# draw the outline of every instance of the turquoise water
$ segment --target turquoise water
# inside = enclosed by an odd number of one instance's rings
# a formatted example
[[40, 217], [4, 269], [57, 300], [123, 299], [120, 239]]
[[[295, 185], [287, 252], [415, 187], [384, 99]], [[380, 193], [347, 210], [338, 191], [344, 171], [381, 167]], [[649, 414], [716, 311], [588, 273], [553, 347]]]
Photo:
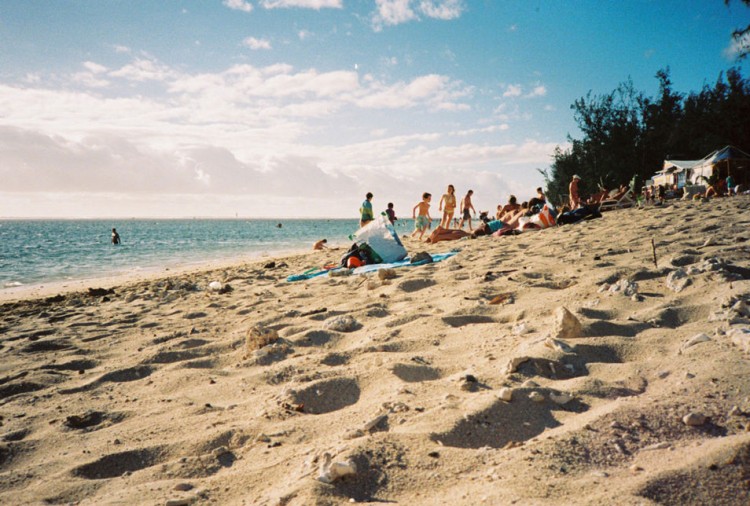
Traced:
[[[348, 236], [358, 229], [357, 220], [242, 220], [191, 220], [0, 220], [0, 289], [50, 282], [93, 278], [158, 269], [172, 266], [259, 256], [290, 251], [309, 250], [315, 241], [326, 237], [330, 245], [349, 246]], [[122, 241], [120, 246], [110, 244], [111, 227], [116, 227]], [[397, 228], [401, 234], [407, 223]]]

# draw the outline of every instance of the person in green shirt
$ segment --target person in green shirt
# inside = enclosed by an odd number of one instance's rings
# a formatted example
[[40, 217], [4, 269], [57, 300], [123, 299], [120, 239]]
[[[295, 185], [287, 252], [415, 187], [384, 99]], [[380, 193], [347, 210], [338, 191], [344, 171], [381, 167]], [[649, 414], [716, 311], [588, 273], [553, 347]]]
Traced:
[[372, 203], [373, 194], [369, 191], [366, 195], [366, 200], [362, 204], [360, 208], [360, 227], [364, 226], [368, 223], [374, 220], [374, 217]]

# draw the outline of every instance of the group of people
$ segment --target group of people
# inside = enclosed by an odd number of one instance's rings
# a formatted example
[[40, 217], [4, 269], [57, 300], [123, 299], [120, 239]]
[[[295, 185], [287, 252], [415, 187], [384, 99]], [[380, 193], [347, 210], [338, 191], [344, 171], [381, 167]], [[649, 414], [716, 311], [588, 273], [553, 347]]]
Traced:
[[[472, 202], [473, 190], [469, 190], [457, 206], [457, 200], [454, 185], [448, 185], [447, 192], [440, 198], [439, 209], [443, 214], [438, 228], [449, 229], [453, 223], [457, 229], [463, 229], [465, 222], [471, 232], [472, 228], [472, 214], [475, 218], [477, 214]], [[430, 214], [430, 209], [432, 198], [431, 193], [425, 192], [422, 196], [422, 200], [415, 205], [412, 212], [412, 217], [415, 221], [415, 229], [411, 237], [415, 237], [418, 233], [420, 240], [431, 226], [433, 219]], [[368, 192], [360, 208], [360, 228], [375, 219], [372, 204], [373, 194]], [[395, 214], [393, 203], [388, 203], [385, 213], [392, 224], [398, 219]], [[459, 222], [454, 216], [457, 207], [461, 217]]]
[[[446, 191], [441, 197], [437, 210], [442, 213], [439, 224], [427, 239], [428, 243], [440, 240], [456, 239], [470, 235], [488, 235], [488, 232], [494, 232], [503, 227], [516, 227], [521, 217], [537, 213], [546, 202], [546, 198], [541, 187], [537, 188], [535, 196], [528, 201], [519, 204], [516, 197], [511, 195], [506, 205], [498, 205], [493, 220], [485, 213], [480, 213], [480, 221], [477, 227], [473, 228], [472, 217], [476, 218], [478, 214], [473, 204], [472, 198], [475, 193], [470, 189], [459, 201], [456, 195], [454, 186], [449, 184]], [[431, 227], [433, 219], [430, 213], [430, 208], [432, 204], [432, 194], [426, 191], [419, 202], [413, 207], [412, 218], [415, 222], [414, 230], [410, 236], [422, 240], [425, 234]], [[360, 228], [375, 219], [372, 204], [373, 194], [368, 192], [365, 199], [360, 208]], [[388, 207], [385, 212], [392, 224], [397, 220], [393, 207], [393, 203], [388, 203]], [[466, 224], [468, 231], [463, 231]]]

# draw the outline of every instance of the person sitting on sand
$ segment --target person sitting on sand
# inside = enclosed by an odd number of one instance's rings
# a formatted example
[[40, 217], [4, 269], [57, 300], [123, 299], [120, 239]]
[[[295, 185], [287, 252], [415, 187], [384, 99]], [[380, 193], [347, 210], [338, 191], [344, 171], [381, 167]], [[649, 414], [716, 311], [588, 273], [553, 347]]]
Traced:
[[600, 191], [592, 195], [587, 199], [586, 203], [590, 205], [594, 205], [599, 204], [608, 198], [609, 192], [606, 188], [600, 187]]
[[[439, 226], [446, 228], [450, 228], [451, 222], [452, 221], [456, 206], [455, 190], [453, 185], [449, 184], [447, 188], [447, 193], [442, 196], [439, 205], [439, 211], [443, 211], [443, 215]], [[444, 210], [442, 209], [444, 204]]]
[[442, 241], [448, 241], [461, 239], [465, 237], [471, 236], [472, 234], [463, 230], [459, 229], [448, 229], [444, 228], [439, 224], [434, 231], [430, 235], [425, 242], [430, 243], [436, 243]]
[[313, 250], [322, 250], [327, 247], [327, 239], [324, 238], [314, 243], [313, 248]]
[[113, 245], [117, 245], [121, 244], [121, 240], [119, 235], [115, 228], [112, 228], [111, 241]]
[[413, 219], [415, 219], [415, 229], [411, 236], [414, 237], [419, 231], [419, 239], [421, 240], [432, 220], [429, 214], [429, 210], [431, 198], [431, 194], [426, 192], [422, 195], [422, 201], [416, 204], [413, 210]]
[[512, 214], [518, 211], [521, 206], [517, 203], [517, 199], [515, 195], [510, 195], [509, 199], [507, 204], [502, 207], [496, 214], [496, 220], [504, 221]]
[[471, 198], [473, 194], [473, 190], [469, 190], [466, 195], [461, 201], [460, 210], [462, 217], [457, 227], [462, 230], [464, 222], [468, 220], [468, 225], [469, 231], [472, 231], [471, 220], [471, 211], [476, 217], [476, 211], [473, 206]]
[[536, 190], [537, 193], [536, 198], [545, 203], [546, 203], [546, 197], [543, 191], [542, 187], [538, 187]]

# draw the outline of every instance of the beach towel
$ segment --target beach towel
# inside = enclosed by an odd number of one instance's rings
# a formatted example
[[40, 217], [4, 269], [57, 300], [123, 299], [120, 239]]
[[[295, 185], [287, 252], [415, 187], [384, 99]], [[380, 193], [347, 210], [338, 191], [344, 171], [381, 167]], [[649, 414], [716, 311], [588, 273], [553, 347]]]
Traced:
[[[405, 259], [391, 263], [382, 263], [366, 265], [353, 270], [352, 273], [356, 275], [365, 274], [386, 268], [414, 267], [427, 264], [430, 261], [426, 259], [422, 261], [413, 263], [410, 262], [410, 256]], [[317, 277], [333, 272], [341, 271], [345, 268], [339, 267], [333, 268], [324, 268], [322, 269], [312, 268], [300, 274], [288, 276], [286, 282], [293, 282], [311, 279]], [[446, 253], [436, 254], [432, 255], [432, 262], [439, 262], [458, 254], [457, 249]]]

